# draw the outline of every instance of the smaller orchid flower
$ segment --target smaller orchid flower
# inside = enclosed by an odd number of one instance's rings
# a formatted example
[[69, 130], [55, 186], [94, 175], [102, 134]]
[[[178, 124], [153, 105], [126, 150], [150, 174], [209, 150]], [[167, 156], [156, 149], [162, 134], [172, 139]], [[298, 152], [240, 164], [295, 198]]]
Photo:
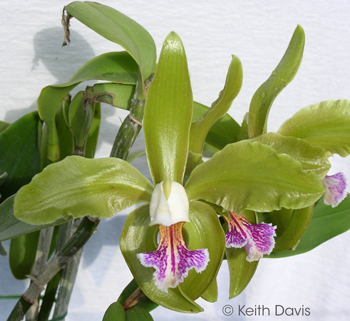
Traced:
[[178, 284], [183, 282], [188, 275], [189, 270], [193, 268], [199, 273], [205, 270], [209, 261], [209, 254], [207, 249], [202, 249], [191, 251], [187, 249], [183, 236], [182, 229], [185, 222], [189, 222], [189, 203], [186, 192], [183, 186], [176, 182], [160, 182], [155, 188], [153, 192], [150, 204], [150, 225], [159, 224], [160, 239], [157, 250], [153, 252], [141, 253], [137, 254], [137, 256], [143, 266], [147, 267], [151, 267], [155, 269], [153, 276], [156, 286], [164, 292], [168, 292], [168, 288], [176, 288]]
[[325, 205], [332, 205], [333, 208], [339, 205], [339, 204], [346, 196], [347, 195], [346, 190], [346, 181], [345, 177], [343, 173], [339, 172], [339, 173], [329, 176], [327, 175], [323, 178], [322, 182], [326, 191], [323, 196], [324, 200]]
[[264, 254], [269, 255], [273, 250], [275, 243], [274, 237], [276, 236], [275, 232], [276, 226], [272, 226], [272, 224], [262, 223], [255, 225], [249, 223], [242, 214], [237, 214], [233, 212], [229, 212], [230, 218], [224, 217], [228, 226], [228, 231], [226, 234], [226, 248], [240, 248], [244, 247], [248, 255], [246, 258], [248, 262], [256, 261], [260, 259]]

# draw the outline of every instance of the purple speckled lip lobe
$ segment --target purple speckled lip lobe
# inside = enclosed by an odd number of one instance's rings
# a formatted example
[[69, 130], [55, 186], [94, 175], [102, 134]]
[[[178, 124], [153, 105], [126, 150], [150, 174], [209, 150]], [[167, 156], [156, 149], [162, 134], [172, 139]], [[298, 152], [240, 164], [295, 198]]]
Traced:
[[332, 207], [336, 207], [346, 196], [346, 180], [344, 174], [340, 172], [340, 173], [335, 174], [330, 176], [325, 176], [322, 181], [323, 185], [326, 190], [323, 197], [324, 199], [324, 203], [327, 205], [332, 205]]
[[267, 255], [271, 253], [275, 244], [274, 236], [276, 236], [275, 231], [276, 228], [270, 224], [262, 223], [255, 225], [249, 223], [243, 215], [230, 212], [230, 219], [225, 217], [228, 224], [228, 231], [226, 234], [226, 247], [231, 248], [231, 247], [240, 248], [245, 247], [247, 254], [246, 260], [250, 262], [258, 260], [265, 254]]
[[209, 261], [209, 254], [207, 249], [201, 249], [192, 251], [188, 250], [183, 238], [182, 229], [184, 222], [181, 222], [168, 226], [159, 225], [160, 241], [157, 250], [153, 252], [151, 252], [136, 254], [142, 265], [146, 267], [151, 267], [156, 270], [153, 275], [156, 286], [161, 290], [168, 293], [168, 288], [173, 288], [177, 287], [179, 283], [183, 282], [188, 275], [188, 271], [193, 268], [199, 273], [205, 270]]

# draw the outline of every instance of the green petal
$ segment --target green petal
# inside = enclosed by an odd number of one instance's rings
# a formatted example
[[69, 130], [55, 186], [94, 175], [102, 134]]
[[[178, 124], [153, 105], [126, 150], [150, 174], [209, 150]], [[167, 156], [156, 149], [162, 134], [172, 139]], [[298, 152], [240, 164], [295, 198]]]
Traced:
[[350, 228], [350, 222], [349, 218], [350, 214], [350, 194], [348, 194], [346, 198], [335, 208], [324, 204], [322, 199], [316, 203], [311, 221], [305, 233], [302, 237], [296, 249], [279, 252], [273, 252], [267, 257], [275, 258], [286, 257], [301, 254], [309, 251], [332, 238], [349, 230]]
[[72, 77], [69, 81], [63, 84], [44, 87], [38, 99], [38, 109], [41, 119], [46, 123], [49, 128], [49, 146], [48, 157], [53, 162], [59, 160], [58, 136], [55, 121], [55, 115], [62, 101], [74, 87], [83, 81], [94, 79], [99, 80], [111, 81], [116, 83], [135, 84], [137, 79], [138, 67], [133, 58], [126, 52], [111, 52], [96, 57], [84, 64]]
[[33, 176], [41, 170], [41, 161], [39, 149], [39, 140], [41, 133], [42, 122], [40, 120], [37, 112], [32, 112], [25, 115], [7, 127], [5, 131], [0, 134], [0, 174], [7, 173], [6, 179], [0, 187], [0, 192], [2, 200], [3, 200], [17, 192], [18, 189], [29, 182]]
[[[229, 115], [225, 114], [224, 116], [217, 120], [214, 124], [210, 129], [208, 134], [206, 138], [206, 143], [215, 148], [220, 150], [226, 146], [227, 144], [235, 142], [237, 140], [237, 136], [240, 130], [239, 124]], [[196, 120], [202, 117], [210, 108], [197, 102], [193, 102], [193, 120]]]
[[281, 135], [274, 133], [267, 133], [269, 134], [262, 135], [251, 140], [260, 142], [269, 146], [276, 150], [278, 154], [284, 153], [291, 156], [296, 160], [300, 162], [304, 171], [312, 171], [318, 175], [322, 178], [327, 174], [331, 166], [326, 151], [321, 147], [317, 147], [312, 145], [305, 140], [292, 137], [281, 136]]
[[188, 71], [186, 55], [180, 38], [174, 33], [170, 33], [164, 43], [159, 60], [159, 64], [156, 73], [148, 91], [145, 109], [144, 122], [143, 126], [144, 132], [147, 156], [152, 177], [155, 184], [168, 180], [177, 182], [182, 184], [186, 163], [188, 151], [190, 125], [192, 118], [192, 91]]
[[112, 216], [121, 210], [137, 203], [150, 201], [153, 187], [145, 177], [127, 162], [116, 158], [94, 159], [87, 159], [76, 156], [70, 156], [60, 162], [47, 166], [43, 172], [34, 177], [31, 183], [25, 186], [17, 193], [14, 206], [14, 214], [18, 219], [31, 224], [44, 224], [53, 222], [60, 218], [76, 218], [88, 215], [100, 218]]
[[65, 9], [68, 14], [72, 16], [105, 38], [122, 46], [136, 61], [140, 68], [143, 80], [144, 81], [151, 76], [154, 71], [156, 62], [156, 49], [153, 38], [151, 36], [144, 28], [135, 21], [118, 11], [110, 7], [94, 2], [82, 2], [76, 1], [66, 6]]
[[186, 244], [189, 250], [208, 249], [210, 260], [206, 269], [199, 274], [193, 270], [190, 270], [187, 278], [179, 286], [182, 292], [186, 294], [190, 299], [195, 300], [205, 292], [215, 280], [223, 259], [225, 248], [225, 236], [217, 215], [211, 206], [202, 202], [194, 201], [190, 203], [190, 223], [186, 223], [183, 228]]
[[193, 171], [185, 186], [189, 200], [202, 199], [221, 206], [227, 210], [240, 213], [245, 209], [260, 211], [271, 211], [282, 207], [291, 208], [300, 208], [308, 206], [321, 197], [324, 192], [321, 180], [317, 175], [311, 172], [306, 173], [301, 168], [301, 164], [288, 155], [280, 154], [270, 147], [257, 142], [243, 141], [228, 145], [206, 162], [196, 167]]
[[241, 88], [242, 84], [243, 72], [241, 63], [238, 57], [232, 55], [232, 60], [229, 67], [224, 88], [220, 93], [218, 99], [214, 102], [206, 113], [199, 119], [192, 123], [190, 135], [190, 150], [195, 153], [201, 153], [202, 151], [204, 142], [209, 131], [216, 121], [226, 114]]
[[125, 259], [138, 284], [146, 296], [156, 303], [168, 309], [180, 312], [194, 313], [203, 311], [202, 308], [195, 303], [180, 291], [179, 287], [175, 288], [176, 289], [169, 288], [167, 294], [157, 288], [154, 282], [153, 277], [154, 269], [143, 267], [137, 257], [137, 253], [151, 252], [156, 250], [156, 246], [155, 241], [158, 229], [157, 226], [149, 227], [150, 221], [149, 210], [149, 206], [143, 206], [130, 213], [128, 216], [123, 229], [120, 240], [120, 248]]
[[286, 136], [292, 136], [304, 139], [314, 146], [321, 146], [327, 151], [337, 154], [344, 157], [350, 154], [350, 101], [346, 100], [330, 100], [311, 105], [300, 110], [284, 123], [282, 125], [278, 131], [279, 134]]
[[299, 25], [298, 25], [295, 30], [288, 47], [284, 55], [276, 68], [271, 75], [258, 89], [253, 96], [250, 106], [249, 113], [249, 119], [248, 123], [249, 127], [249, 137], [253, 138], [265, 133], [266, 133], [268, 114], [273, 102], [278, 95], [293, 79], [298, 70], [302, 60], [305, 41], [305, 36], [303, 28]]

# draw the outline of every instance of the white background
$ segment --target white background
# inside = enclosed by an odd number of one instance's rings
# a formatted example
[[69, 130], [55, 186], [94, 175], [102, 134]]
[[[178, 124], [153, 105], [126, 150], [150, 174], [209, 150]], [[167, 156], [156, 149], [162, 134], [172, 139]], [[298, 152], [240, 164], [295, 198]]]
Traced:
[[[215, 100], [223, 85], [226, 73], [232, 54], [239, 56], [243, 64], [244, 76], [243, 86], [229, 113], [240, 123], [248, 109], [251, 97], [260, 84], [266, 80], [281, 58], [298, 23], [305, 29], [306, 43], [303, 62], [295, 79], [279, 96], [273, 104], [268, 130], [274, 131], [297, 110], [310, 104], [330, 99], [350, 99], [350, 24], [349, 19], [350, 5], [348, 1], [327, 1], [323, 0], [301, 1], [184, 1], [149, 1], [105, 0], [104, 4], [112, 6], [133, 18], [146, 28], [154, 38], [159, 51], [167, 34], [173, 30], [179, 34], [186, 48], [195, 100], [208, 105]], [[97, 35], [75, 20], [71, 20], [72, 32], [70, 46], [62, 48], [63, 33], [60, 23], [61, 9], [68, 3], [64, 1], [25, 0], [2, 1], [0, 3], [1, 16], [0, 29], [0, 73], [1, 77], [0, 94], [0, 119], [12, 122], [22, 115], [36, 108], [36, 100], [43, 86], [65, 82], [69, 79], [75, 70], [88, 60], [101, 53], [119, 50], [118, 46]], [[199, 301], [206, 311], [196, 315], [182, 315], [159, 308], [152, 312], [155, 320], [193, 320], [244, 320], [237, 317], [238, 304], [253, 307], [263, 305], [270, 308], [272, 315], [275, 304], [297, 308], [310, 308], [311, 316], [246, 317], [247, 320], [348, 320], [350, 288], [349, 270], [350, 266], [350, 233], [346, 233], [320, 246], [311, 252], [297, 257], [275, 260], [265, 259], [261, 261], [255, 276], [243, 294], [234, 300], [228, 301], [228, 272], [224, 263], [219, 276], [219, 300], [214, 305]], [[67, 321], [101, 321], [105, 310], [115, 300], [131, 278], [118, 247], [119, 237], [126, 214], [119, 214], [110, 219], [102, 221], [97, 232], [85, 247]], [[118, 129], [119, 119], [125, 117], [125, 113], [106, 106], [103, 110], [103, 127], [98, 147], [98, 157], [108, 156], [113, 141]], [[0, 294], [23, 293], [28, 283], [11, 279], [6, 257], [0, 257]], [[349, 159], [334, 157], [332, 172], [343, 171], [350, 181]], [[0, 320], [5, 320], [16, 301], [0, 301]], [[237, 310], [230, 318], [222, 315], [222, 307], [229, 303]], [[135, 163], [143, 172], [148, 173], [143, 159]]]

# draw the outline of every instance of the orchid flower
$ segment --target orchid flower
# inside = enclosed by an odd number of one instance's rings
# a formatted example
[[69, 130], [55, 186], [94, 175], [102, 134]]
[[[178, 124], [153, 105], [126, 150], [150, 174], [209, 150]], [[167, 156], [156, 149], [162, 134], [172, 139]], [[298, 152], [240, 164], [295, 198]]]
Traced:
[[[244, 210], [269, 211], [285, 208], [302, 208], [313, 204], [325, 193], [320, 176], [316, 173], [303, 171], [298, 160], [287, 154], [279, 153], [273, 148], [259, 142], [243, 141], [229, 144], [207, 161], [193, 165], [190, 161], [190, 133], [193, 101], [186, 56], [181, 40], [174, 32], [165, 39], [156, 73], [147, 93], [143, 125], [147, 158], [153, 184], [128, 162], [116, 158], [86, 159], [76, 156], [66, 157], [63, 161], [49, 165], [28, 184], [19, 191], [15, 199], [14, 212], [19, 219], [32, 224], [43, 224], [72, 219], [88, 215], [101, 218], [110, 217], [122, 210], [136, 204], [143, 204], [128, 215], [120, 239], [121, 251], [135, 279], [147, 297], [166, 308], [184, 312], [198, 312], [202, 310], [194, 301], [204, 293], [214, 282], [224, 256], [225, 246], [225, 235], [216, 211], [217, 206], [232, 213], [240, 213]], [[242, 236], [236, 243], [249, 249], [249, 259], [256, 259], [263, 253], [269, 253], [273, 242], [273, 228], [259, 225], [255, 228], [246, 224], [242, 217], [232, 214], [229, 233], [244, 225], [245, 241]], [[206, 134], [199, 125], [198, 138], [204, 143]], [[261, 240], [255, 236], [264, 229], [268, 232]], [[234, 226], [233, 219], [240, 221]]]

